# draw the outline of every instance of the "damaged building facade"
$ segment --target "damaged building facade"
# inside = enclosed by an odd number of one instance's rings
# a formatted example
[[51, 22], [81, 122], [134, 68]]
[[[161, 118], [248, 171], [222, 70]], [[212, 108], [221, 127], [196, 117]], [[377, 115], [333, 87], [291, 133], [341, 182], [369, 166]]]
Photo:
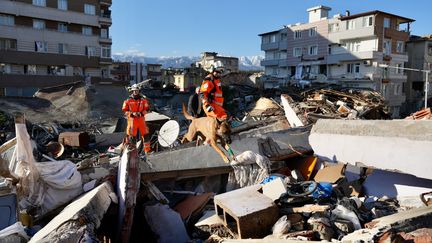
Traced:
[[0, 96], [32, 96], [35, 91], [40, 88], [83, 80], [87, 77], [93, 82], [102, 81], [110, 77], [111, 51], [112, 40], [109, 34], [109, 29], [112, 23], [111, 14], [111, 0], [85, 0], [73, 1], [69, 0], [49, 1], [44, 0], [24, 1], [12, 1], [0, 0], [0, 64], [1, 68], [0, 83]]
[[319, 6], [308, 9], [309, 15], [309, 23], [288, 25], [276, 31], [260, 34], [262, 41], [261, 49], [265, 52], [266, 57], [260, 64], [265, 67], [265, 72], [268, 79], [278, 83], [285, 84], [292, 80], [303, 80], [341, 84], [345, 87], [362, 88], [372, 89], [380, 92], [389, 103], [393, 117], [399, 117], [401, 105], [406, 101], [402, 90], [407, 77], [403, 71], [395, 69], [387, 70], [379, 67], [380, 63], [398, 67], [404, 67], [404, 63], [408, 61], [408, 56], [404, 46], [409, 39], [411, 19], [380, 11], [367, 12], [351, 15], [348, 10], [343, 16], [339, 14], [329, 18], [330, 7]]

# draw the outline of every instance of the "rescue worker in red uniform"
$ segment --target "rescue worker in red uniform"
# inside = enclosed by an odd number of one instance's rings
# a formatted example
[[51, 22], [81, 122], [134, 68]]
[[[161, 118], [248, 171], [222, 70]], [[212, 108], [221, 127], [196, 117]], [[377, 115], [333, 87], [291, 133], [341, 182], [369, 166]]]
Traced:
[[128, 123], [127, 124], [127, 131], [126, 131], [128, 143], [135, 143], [139, 131], [142, 140], [144, 143], [144, 152], [148, 153], [151, 151], [150, 142], [146, 135], [149, 133], [148, 128], [145, 123], [145, 115], [149, 109], [149, 105], [146, 97], [140, 94], [140, 89], [135, 83], [130, 89], [131, 93], [132, 92], [128, 99], [123, 102], [122, 111], [126, 114]]
[[223, 72], [223, 67], [222, 62], [218, 61], [211, 66], [210, 74], [205, 77], [201, 85], [200, 90], [200, 96], [202, 100], [203, 107], [205, 114], [209, 117], [214, 117], [220, 120], [226, 120], [227, 115], [223, 107], [224, 98], [223, 97], [221, 80], [220, 79]]

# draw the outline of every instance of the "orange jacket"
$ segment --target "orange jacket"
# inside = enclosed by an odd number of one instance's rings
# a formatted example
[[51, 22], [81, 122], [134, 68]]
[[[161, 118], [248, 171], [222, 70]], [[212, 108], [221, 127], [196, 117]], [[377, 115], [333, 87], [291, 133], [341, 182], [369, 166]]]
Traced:
[[201, 85], [200, 89], [201, 99], [202, 97], [204, 107], [205, 107], [213, 103], [222, 107], [223, 105], [224, 100], [223, 96], [221, 83], [220, 79], [216, 79], [210, 74], [211, 75], [206, 76]]
[[127, 114], [128, 118], [140, 118], [140, 117], [144, 118], [145, 115], [149, 108], [148, 102], [146, 98], [142, 96], [141, 96], [137, 99], [130, 97], [129, 99], [125, 100], [122, 107], [122, 111], [126, 113]]

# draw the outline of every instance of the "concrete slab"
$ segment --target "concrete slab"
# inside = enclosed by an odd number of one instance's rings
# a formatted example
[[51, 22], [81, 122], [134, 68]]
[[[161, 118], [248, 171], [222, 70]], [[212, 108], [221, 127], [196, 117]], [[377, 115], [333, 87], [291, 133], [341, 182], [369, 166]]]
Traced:
[[372, 167], [389, 170], [393, 170], [414, 175], [423, 178], [432, 179], [432, 168], [428, 163], [432, 155], [432, 121], [420, 121], [398, 120], [385, 121], [383, 120], [328, 120], [320, 119], [313, 127], [309, 137], [309, 141], [315, 153], [330, 160], [347, 162], [354, 165], [359, 162]]
[[70, 204], [44, 227], [31, 238], [30, 242], [79, 242], [85, 239], [96, 238], [95, 231], [99, 226], [103, 217], [115, 196], [112, 186], [109, 182], [105, 182], [92, 190]]
[[138, 153], [136, 149], [130, 150], [126, 148], [121, 158], [118, 169], [117, 182], [117, 193], [119, 201], [119, 215], [117, 225], [117, 242], [129, 242], [130, 235], [132, 227], [135, 207], [136, 203], [136, 197], [139, 191], [140, 184], [139, 163]]
[[[298, 156], [298, 153], [309, 152], [311, 149], [308, 142], [309, 130], [304, 128], [299, 128], [276, 131], [265, 131], [266, 128], [258, 128], [233, 136], [233, 141], [231, 147], [235, 155], [241, 154], [243, 152], [248, 150], [271, 157], [282, 159], [291, 156]], [[170, 151], [152, 154], [148, 156], [148, 163], [141, 163], [140, 167], [143, 179], [152, 177], [152, 174], [174, 171], [179, 175], [179, 171], [188, 171], [206, 169], [210, 172], [218, 168], [227, 168], [224, 173], [229, 172], [231, 167], [227, 165], [211, 146], [204, 145], [196, 147], [183, 147]], [[171, 177], [174, 174], [166, 174]]]
[[278, 218], [278, 209], [271, 199], [259, 192], [262, 189], [260, 184], [251, 186], [221, 194], [215, 196], [214, 200], [216, 212], [217, 215], [223, 218], [224, 225], [236, 235], [240, 238], [259, 238], [269, 234], [271, 228]]

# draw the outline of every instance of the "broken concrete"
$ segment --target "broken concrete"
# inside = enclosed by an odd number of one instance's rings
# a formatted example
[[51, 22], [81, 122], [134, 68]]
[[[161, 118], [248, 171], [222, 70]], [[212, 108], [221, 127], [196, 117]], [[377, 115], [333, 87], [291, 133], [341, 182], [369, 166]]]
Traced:
[[[200, 146], [196, 147], [188, 147], [161, 153], [149, 154], [147, 162], [140, 165], [143, 180], [151, 180], [163, 178], [170, 178], [185, 175], [201, 175], [215, 172], [222, 174], [231, 171], [231, 167], [227, 165], [211, 146]], [[308, 136], [308, 129], [301, 128], [270, 132], [262, 134], [260, 129], [256, 129], [233, 136], [233, 142], [230, 146], [236, 155], [248, 150], [267, 156], [274, 160], [287, 158], [310, 152], [310, 147], [307, 140]]]
[[216, 213], [219, 216], [223, 218], [224, 225], [240, 238], [257, 238], [265, 236], [269, 231], [278, 218], [278, 209], [271, 199], [259, 192], [261, 185], [256, 185], [217, 195], [214, 198]]
[[377, 241], [383, 234], [388, 232], [392, 233], [403, 232], [410, 232], [416, 229], [423, 228], [432, 228], [432, 220], [430, 220], [432, 216], [432, 207], [423, 207], [406, 211], [383, 217], [374, 220], [365, 225], [367, 229], [361, 229], [354, 232], [343, 237], [342, 242], [357, 241], [370, 242]]
[[320, 156], [335, 161], [343, 161], [355, 165], [358, 161], [368, 166], [390, 170], [395, 170], [414, 175], [423, 178], [432, 179], [432, 168], [427, 162], [432, 156], [432, 127], [430, 121], [420, 121], [398, 120], [387, 121], [357, 120], [353, 121], [335, 120], [319, 120], [313, 127], [309, 137], [309, 141], [315, 153]]
[[70, 204], [44, 227], [33, 236], [30, 242], [77, 242], [84, 241], [87, 239], [95, 239], [96, 237], [95, 231], [100, 225], [102, 219], [112, 201], [116, 202], [117, 200], [110, 182], [104, 182], [104, 183], [84, 195]]
[[262, 187], [263, 193], [264, 195], [270, 198], [274, 201], [278, 200], [282, 194], [286, 193], [286, 185], [283, 180], [283, 179], [279, 177], [263, 185], [263, 189]]

